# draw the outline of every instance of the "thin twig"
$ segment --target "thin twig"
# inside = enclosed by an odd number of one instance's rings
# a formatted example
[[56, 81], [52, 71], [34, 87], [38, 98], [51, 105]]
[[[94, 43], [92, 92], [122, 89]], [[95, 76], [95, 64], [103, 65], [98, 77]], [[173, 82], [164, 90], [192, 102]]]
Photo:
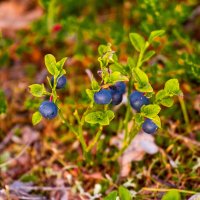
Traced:
[[15, 130], [19, 128], [18, 124], [17, 126], [16, 126], [10, 131], [9, 132], [2, 142], [0, 144], [0, 151], [4, 149], [7, 144], [9, 143], [12, 138], [13, 134], [14, 136]]
[[[52, 190], [57, 191], [69, 190], [72, 188], [68, 187], [57, 187], [43, 186], [24, 186], [24, 185], [21, 187], [17, 187], [17, 190], [21, 190], [32, 191], [40, 191], [38, 190], [43, 191], [54, 191]], [[11, 190], [15, 191], [12, 189], [11, 189]]]
[[16, 157], [12, 158], [1, 164], [0, 163], [0, 168], [5, 167], [7, 165], [8, 165], [14, 161], [20, 158], [26, 151], [32, 142], [31, 139], [23, 148], [17, 155]]
[[174, 190], [173, 191], [175, 190], [181, 193], [194, 194], [198, 193], [194, 191], [193, 191], [178, 189], [176, 189], [172, 188], [174, 189], [160, 188], [149, 188], [146, 187], [142, 188], [140, 192], [144, 190], [146, 191], [159, 192], [166, 192]]

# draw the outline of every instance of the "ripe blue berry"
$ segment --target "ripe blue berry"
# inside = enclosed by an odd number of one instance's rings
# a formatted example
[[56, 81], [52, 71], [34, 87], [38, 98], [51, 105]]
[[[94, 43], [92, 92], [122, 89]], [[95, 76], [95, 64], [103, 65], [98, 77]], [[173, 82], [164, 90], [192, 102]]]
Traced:
[[58, 110], [57, 106], [52, 102], [48, 101], [43, 101], [45, 102], [42, 102], [39, 108], [39, 111], [44, 118], [51, 119], [55, 118], [57, 116]]
[[142, 106], [144, 105], [148, 105], [149, 103], [149, 99], [143, 95], [143, 93], [137, 91], [133, 91], [135, 92], [132, 92], [129, 98], [131, 106], [132, 106], [132, 108], [139, 112]]
[[147, 118], [142, 125], [142, 127], [143, 131], [149, 134], [151, 134], [155, 133], [158, 128], [158, 127], [152, 120]]
[[122, 94], [124, 94], [126, 91], [126, 84], [123, 82], [116, 82], [118, 83], [114, 83], [116, 84], [110, 87], [111, 89], [115, 89]]
[[[64, 88], [67, 82], [67, 80], [65, 76], [63, 75], [57, 79], [57, 82], [56, 89], [59, 89]], [[53, 87], [54, 83], [54, 77], [52, 77], [51, 80], [51, 84]]]
[[110, 90], [112, 97], [112, 105], [117, 105], [121, 103], [122, 102], [123, 94], [117, 90], [115, 89], [110, 89]]
[[110, 91], [105, 89], [101, 89], [100, 91], [95, 93], [94, 95], [94, 99], [95, 103], [100, 104], [104, 104], [102, 105], [106, 104], [109, 104], [111, 102], [112, 96]]

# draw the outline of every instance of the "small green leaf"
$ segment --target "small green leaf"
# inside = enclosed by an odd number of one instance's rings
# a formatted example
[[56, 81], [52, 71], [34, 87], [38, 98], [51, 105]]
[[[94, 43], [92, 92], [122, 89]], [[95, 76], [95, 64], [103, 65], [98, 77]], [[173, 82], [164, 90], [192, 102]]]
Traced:
[[7, 103], [5, 95], [3, 91], [4, 90], [0, 90], [0, 114], [6, 113], [7, 107]]
[[56, 68], [57, 66], [58, 71], [62, 71], [65, 61], [66, 63], [67, 57], [65, 57], [56, 63]]
[[117, 191], [112, 191], [111, 193], [106, 196], [103, 200], [116, 200], [117, 196]]
[[30, 93], [34, 96], [39, 97], [43, 96], [44, 92], [46, 91], [44, 85], [45, 84], [33, 84], [29, 86], [30, 90]]
[[161, 127], [161, 121], [159, 116], [157, 115], [153, 117], [149, 117], [160, 129]]
[[130, 68], [130, 69], [135, 68], [137, 64], [137, 60], [133, 58], [129, 57], [128, 58], [127, 62]]
[[88, 123], [93, 124], [108, 125], [109, 125], [110, 121], [114, 118], [114, 114], [113, 111], [109, 110], [108, 111], [104, 112], [106, 111], [98, 111], [92, 112], [86, 115], [85, 120]]
[[173, 105], [174, 101], [171, 97], [167, 97], [169, 98], [163, 98], [160, 103], [164, 106], [169, 107], [171, 107]]
[[90, 90], [91, 89], [86, 89], [86, 92], [89, 98], [93, 103], [94, 101], [94, 91]]
[[161, 90], [157, 92], [156, 97], [156, 101], [157, 103], [167, 107], [171, 107], [172, 106], [174, 102], [172, 98], [170, 97], [168, 92], [165, 90]]
[[152, 43], [153, 41], [156, 37], [160, 37], [160, 36], [164, 35], [165, 31], [163, 30], [155, 30], [157, 31], [153, 31], [150, 33], [149, 40], [148, 38], [149, 43]]
[[156, 95], [156, 101], [159, 101], [163, 99], [164, 98], [168, 97], [168, 93], [164, 90], [163, 89], [159, 91], [158, 91]]
[[145, 46], [145, 41], [143, 37], [136, 33], [130, 33], [129, 36], [131, 42], [135, 49], [139, 52], [143, 50]]
[[179, 192], [175, 189], [168, 191], [162, 198], [162, 200], [181, 200], [181, 197]]
[[113, 84], [119, 81], [128, 81], [128, 78], [127, 77], [122, 75], [120, 72], [116, 71], [112, 73], [111, 73], [109, 78], [106, 83]]
[[135, 118], [135, 123], [139, 126], [141, 126], [144, 121], [144, 117], [139, 113], [136, 113]]
[[108, 118], [110, 122], [113, 118], [114, 119], [115, 116], [113, 111], [112, 110], [108, 110], [107, 109], [106, 114], [108, 117]]
[[136, 89], [141, 92], [153, 92], [153, 89], [151, 85], [149, 84], [151, 83], [147, 83], [145, 84], [135, 84]]
[[97, 91], [101, 90], [100, 89], [100, 87], [97, 81], [93, 78], [92, 79], [91, 84], [92, 90]]
[[155, 53], [155, 51], [151, 50], [152, 51], [148, 51], [144, 56], [142, 60], [142, 62], [144, 62], [150, 59]]
[[132, 198], [131, 194], [128, 189], [122, 186], [120, 186], [119, 189], [119, 194], [120, 200], [132, 200]]
[[66, 70], [64, 69], [63, 69], [59, 72], [59, 76], [61, 76], [65, 74], [66, 74]]
[[165, 84], [164, 90], [171, 96], [176, 95], [181, 95], [182, 93], [181, 89], [180, 91], [179, 83], [177, 79], [172, 79], [168, 80]]
[[121, 73], [122, 75], [127, 76], [129, 73], [126, 67], [117, 62], [114, 63], [109, 66], [112, 72], [116, 72], [116, 71]]
[[138, 91], [145, 92], [153, 92], [153, 89], [149, 82], [148, 76], [147, 76], [145, 72], [144, 73], [141, 69], [137, 68], [134, 68], [133, 73], [135, 81], [136, 81], [135, 86]]
[[57, 76], [59, 75], [59, 72], [56, 65], [56, 60], [54, 56], [50, 54], [46, 54], [48, 55], [45, 55], [45, 63], [46, 67], [50, 74]]
[[37, 124], [41, 121], [42, 117], [42, 116], [38, 110], [37, 112], [35, 112], [32, 116], [32, 121], [33, 125], [36, 125]]
[[101, 56], [106, 53], [106, 52], [111, 50], [110, 45], [99, 45], [98, 50], [99, 55]]
[[52, 86], [51, 81], [49, 77], [47, 77], [47, 80], [50, 87], [52, 88]]
[[159, 105], [155, 104], [149, 104], [151, 105], [146, 105], [142, 106], [141, 111], [144, 116], [148, 118], [153, 117], [154, 117], [159, 113], [161, 109]]

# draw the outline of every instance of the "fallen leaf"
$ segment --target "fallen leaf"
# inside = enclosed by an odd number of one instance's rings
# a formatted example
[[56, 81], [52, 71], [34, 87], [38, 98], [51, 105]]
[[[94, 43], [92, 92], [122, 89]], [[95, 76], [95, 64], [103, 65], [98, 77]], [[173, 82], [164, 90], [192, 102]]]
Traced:
[[26, 5], [24, 2], [16, 1], [5, 1], [0, 4], [0, 29], [1, 29], [3, 33], [9, 36], [13, 36], [16, 30], [25, 29], [29, 28], [29, 24], [33, 21], [39, 18], [42, 14], [42, 9], [38, 7], [34, 8], [35, 9], [26, 10]]
[[191, 196], [188, 200], [199, 200], [200, 198], [200, 193], [198, 193], [196, 194]]
[[[143, 132], [139, 132], [141, 133], [138, 133], [129, 146], [122, 155], [119, 159], [119, 162], [121, 167], [120, 174], [122, 177], [126, 177], [129, 173], [131, 169], [131, 162], [134, 161], [141, 161], [146, 153], [150, 154], [154, 154], [158, 152], [159, 150], [157, 145], [155, 144], [153, 136], [145, 133]], [[123, 135], [122, 134], [117, 137], [119, 138], [113, 138], [110, 143], [115, 145], [119, 147], [117, 148], [121, 148]]]
[[200, 116], [200, 95], [197, 95], [195, 99], [194, 100], [194, 104], [193, 102], [194, 106], [194, 110], [195, 108], [196, 112], [197, 110]]

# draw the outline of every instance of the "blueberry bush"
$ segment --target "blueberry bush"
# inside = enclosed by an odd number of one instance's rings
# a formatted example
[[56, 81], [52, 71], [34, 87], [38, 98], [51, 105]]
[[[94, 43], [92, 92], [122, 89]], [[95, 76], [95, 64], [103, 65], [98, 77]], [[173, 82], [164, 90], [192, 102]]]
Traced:
[[200, 97], [199, 93], [200, 61], [199, 1], [193, 0], [182, 1], [136, 0], [131, 1], [111, 0], [94, 1], [90, 0], [44, 0], [18, 1], [8, 0], [0, 2], [0, 190], [0, 199], [20, 199], [119, 200], [146, 199], [159, 200], [179, 200], [184, 199], [193, 200], [199, 198], [200, 140]]
[[[43, 84], [34, 84], [29, 86], [31, 94], [36, 97], [49, 96], [49, 101], [43, 101], [40, 106], [38, 111], [33, 114], [32, 121], [35, 126], [43, 118], [52, 119], [56, 117], [58, 113], [61, 119], [74, 134], [81, 144], [85, 157], [88, 154], [98, 141], [104, 128], [102, 127], [109, 125], [115, 116], [112, 107], [121, 103], [124, 95], [127, 95], [128, 101], [123, 124], [121, 128], [125, 130], [122, 149], [112, 158], [116, 160], [119, 155], [121, 155], [131, 142], [136, 135], [141, 129], [148, 134], [152, 134], [156, 132], [158, 128], [161, 128], [161, 121], [159, 115], [162, 106], [170, 107], [174, 104], [173, 96], [182, 96], [182, 93], [179, 87], [179, 83], [177, 79], [171, 79], [166, 82], [164, 88], [155, 93], [149, 81], [147, 74], [142, 70], [143, 64], [155, 54], [155, 51], [148, 49], [157, 37], [161, 36], [165, 33], [162, 29], [151, 32], [151, 33], [147, 41], [140, 35], [136, 33], [129, 33], [130, 40], [138, 55], [134, 57], [128, 57], [127, 63], [123, 65], [119, 62], [116, 53], [112, 49], [110, 44], [106, 45], [100, 45], [98, 49], [100, 56], [98, 59], [100, 65], [99, 74], [101, 80], [99, 84], [94, 77], [91, 77], [91, 89], [86, 89], [86, 92], [90, 101], [87, 108], [81, 116], [80, 116], [78, 108], [74, 110], [74, 116], [79, 127], [72, 126], [64, 116], [64, 110], [59, 107], [57, 90], [65, 87], [67, 78], [65, 77], [66, 71], [63, 67], [67, 58], [64, 58], [57, 62], [54, 56], [50, 54], [45, 55], [45, 64], [48, 71], [52, 77], [47, 77], [48, 82], [51, 90], [49, 93]], [[98, 124], [98, 130], [96, 134], [89, 144], [87, 144], [84, 138], [83, 131], [85, 123], [94, 124]], [[131, 120], [133, 124], [129, 131], [128, 125]], [[126, 93], [126, 86], [127, 88], [127, 94]], [[135, 112], [132, 112], [132, 108]]]

